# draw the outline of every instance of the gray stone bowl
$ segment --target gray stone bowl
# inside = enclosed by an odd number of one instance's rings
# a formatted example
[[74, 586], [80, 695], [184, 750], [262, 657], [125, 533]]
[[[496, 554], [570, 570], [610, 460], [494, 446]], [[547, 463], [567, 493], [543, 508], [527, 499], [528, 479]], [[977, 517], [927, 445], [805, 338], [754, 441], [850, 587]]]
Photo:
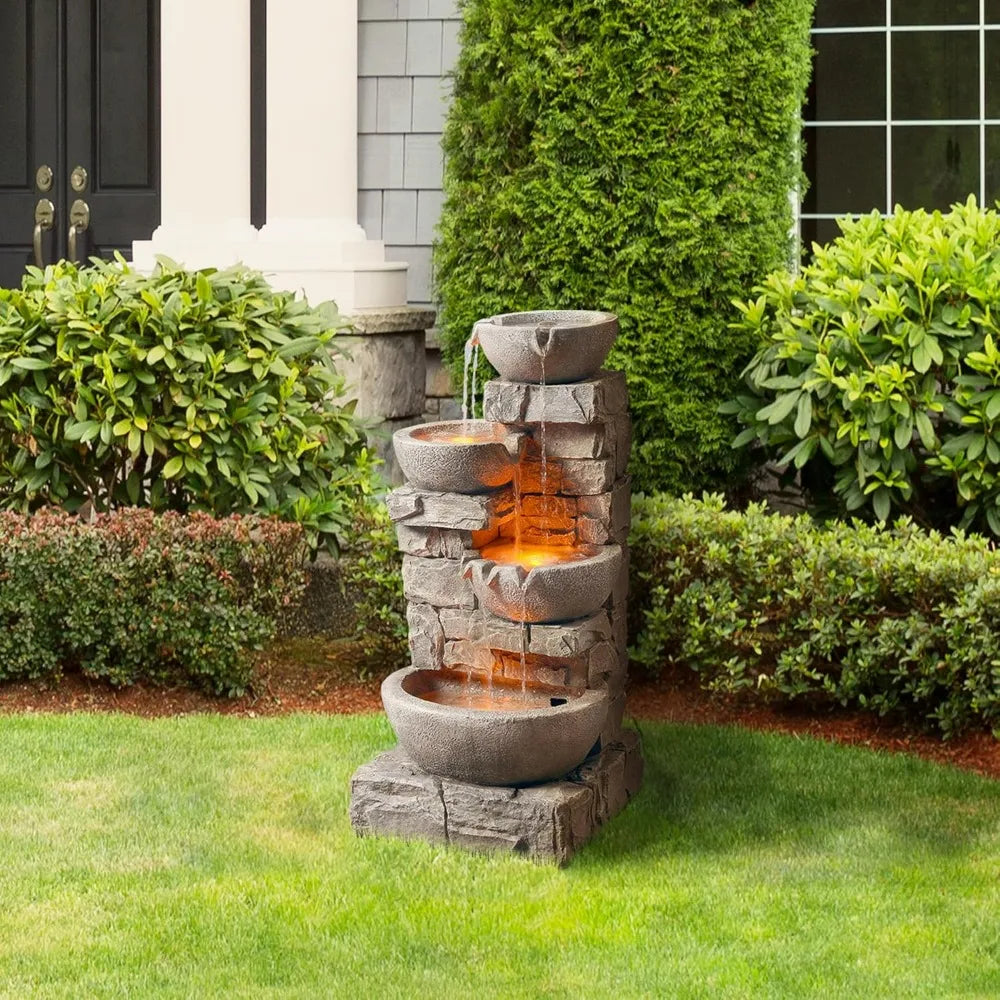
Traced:
[[[393, 449], [398, 462], [409, 483], [419, 488], [436, 491], [469, 494], [489, 492], [512, 481], [521, 435], [513, 434], [502, 424], [479, 420], [460, 420], [422, 424], [398, 430], [393, 434]], [[455, 442], [444, 440], [447, 436], [463, 434], [477, 439], [470, 442]]]
[[557, 623], [587, 616], [599, 610], [610, 595], [616, 579], [622, 567], [623, 555], [619, 545], [577, 546], [587, 552], [586, 557], [577, 561], [527, 568], [516, 564], [496, 562], [488, 558], [468, 557], [462, 574], [470, 581], [480, 605], [492, 614], [510, 621], [534, 623]]
[[601, 367], [609, 352], [618, 333], [618, 321], [615, 314], [595, 311], [572, 311], [566, 310], [502, 314], [478, 321], [474, 328], [474, 333], [486, 357], [503, 378], [519, 382], [558, 384], [579, 381], [595, 374]]
[[391, 674], [382, 684], [381, 693], [386, 713], [404, 751], [427, 773], [480, 785], [511, 786], [559, 779], [581, 763], [596, 743], [608, 711], [607, 690], [601, 689], [572, 692], [560, 689], [558, 694], [529, 692], [532, 706], [511, 710], [474, 708], [438, 703], [420, 695], [437, 696], [464, 683], [464, 674], [451, 670], [416, 669], [408, 666]]

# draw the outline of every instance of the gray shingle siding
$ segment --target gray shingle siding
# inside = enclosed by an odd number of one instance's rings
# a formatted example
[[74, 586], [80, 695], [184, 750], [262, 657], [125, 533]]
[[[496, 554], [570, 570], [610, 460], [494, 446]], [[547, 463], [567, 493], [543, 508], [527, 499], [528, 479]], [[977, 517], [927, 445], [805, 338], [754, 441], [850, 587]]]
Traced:
[[460, 20], [456, 0], [359, 0], [359, 220], [369, 238], [385, 240], [388, 258], [409, 263], [408, 299], [418, 305], [431, 303], [431, 244], [441, 208], [442, 166], [440, 139], [450, 91], [448, 75], [457, 57]]

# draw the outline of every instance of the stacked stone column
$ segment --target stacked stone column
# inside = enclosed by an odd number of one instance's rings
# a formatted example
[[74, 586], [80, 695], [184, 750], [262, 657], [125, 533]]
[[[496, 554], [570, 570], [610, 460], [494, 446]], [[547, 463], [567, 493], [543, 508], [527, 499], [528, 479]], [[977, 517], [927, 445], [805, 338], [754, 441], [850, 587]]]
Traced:
[[[450, 667], [520, 679], [523, 649], [526, 681], [578, 689], [607, 688], [608, 717], [591, 757], [563, 780], [524, 789], [482, 788], [424, 774], [396, 750], [359, 770], [352, 785], [352, 820], [358, 833], [387, 832], [489, 847], [506, 847], [563, 862], [639, 788], [642, 763], [634, 732], [622, 730], [627, 662], [628, 533], [630, 518], [628, 463], [631, 433], [624, 376], [616, 372], [600, 372], [596, 378], [571, 384], [541, 385], [494, 380], [484, 388], [484, 418], [522, 436], [518, 466], [519, 506], [513, 484], [486, 494], [443, 493], [403, 486], [387, 497], [402, 553], [412, 666], [429, 670]], [[520, 624], [483, 612], [462, 569], [490, 541], [519, 534], [523, 543], [551, 545], [620, 545], [624, 555], [620, 575], [603, 607], [582, 619], [554, 624]], [[444, 809], [439, 823], [435, 796], [463, 803], [463, 815]], [[495, 815], [498, 796], [504, 801], [502, 818]]]

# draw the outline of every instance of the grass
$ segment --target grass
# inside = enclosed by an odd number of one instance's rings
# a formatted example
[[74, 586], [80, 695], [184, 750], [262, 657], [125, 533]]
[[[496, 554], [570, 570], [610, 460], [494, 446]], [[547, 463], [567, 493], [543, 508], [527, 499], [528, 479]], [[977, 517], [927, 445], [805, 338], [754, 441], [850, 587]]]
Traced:
[[382, 717], [287, 717], [252, 720], [202, 716], [149, 721], [117, 715], [0, 718], [0, 997], [34, 998], [599, 997], [993, 997], [1000, 993], [1000, 785], [913, 759], [875, 755], [790, 737], [723, 729], [644, 725], [648, 776], [642, 795], [565, 870], [555, 870], [515, 858], [471, 855], [424, 844], [352, 837], [346, 817], [349, 774], [392, 738]]

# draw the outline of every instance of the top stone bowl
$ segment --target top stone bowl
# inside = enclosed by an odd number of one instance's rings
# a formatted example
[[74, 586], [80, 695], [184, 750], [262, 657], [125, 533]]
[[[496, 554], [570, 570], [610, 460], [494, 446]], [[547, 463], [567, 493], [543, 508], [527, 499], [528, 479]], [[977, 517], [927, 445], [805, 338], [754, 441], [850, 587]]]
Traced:
[[599, 371], [611, 348], [618, 332], [618, 320], [614, 314], [595, 311], [541, 311], [497, 315], [477, 322], [473, 333], [488, 360], [504, 379], [519, 382], [558, 384], [580, 381]]

